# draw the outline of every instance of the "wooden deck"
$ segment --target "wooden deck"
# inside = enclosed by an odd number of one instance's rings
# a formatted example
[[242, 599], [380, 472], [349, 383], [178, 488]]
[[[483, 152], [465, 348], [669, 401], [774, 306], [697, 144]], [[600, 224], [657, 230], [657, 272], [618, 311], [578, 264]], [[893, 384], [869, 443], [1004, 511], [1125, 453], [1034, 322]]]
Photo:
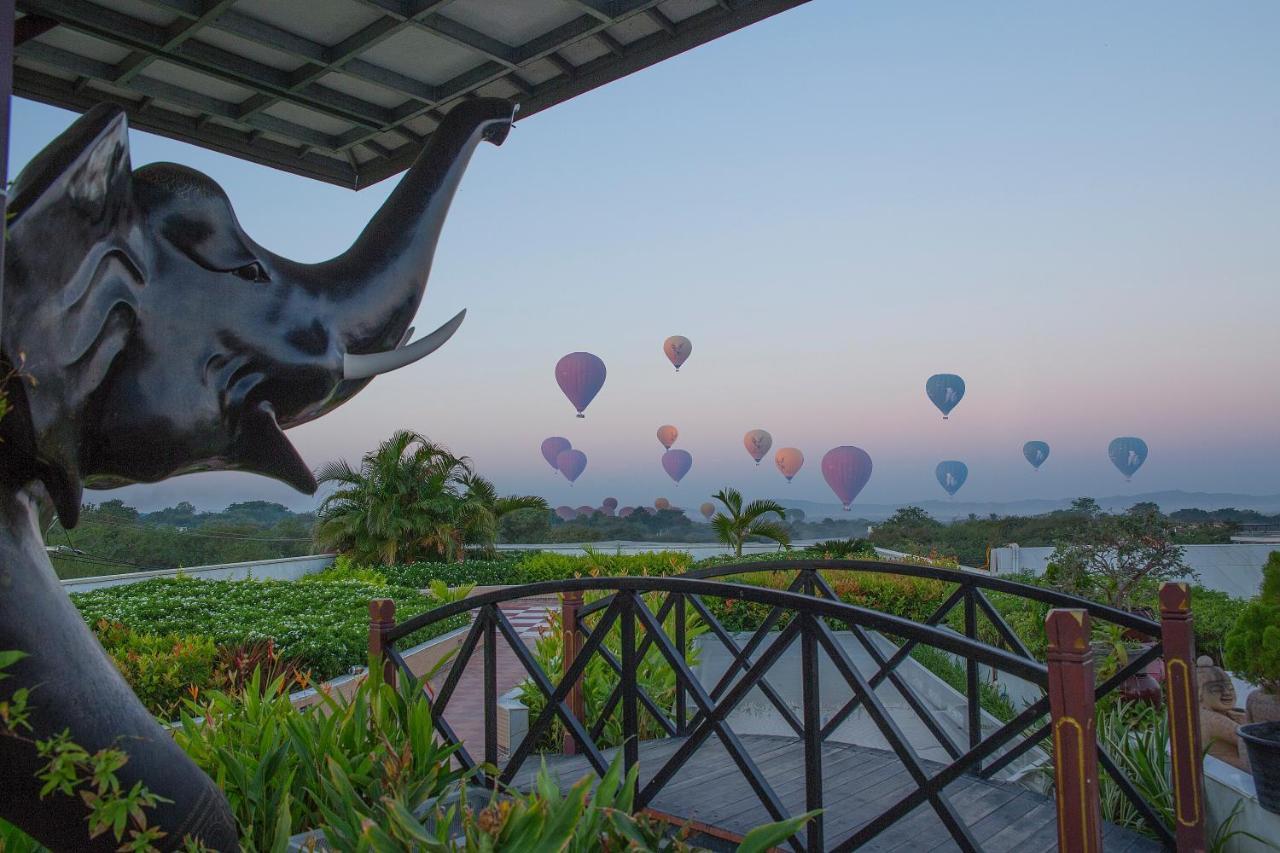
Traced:
[[[769, 820], [768, 813], [717, 738], [709, 738], [649, 805], [651, 809], [681, 822], [692, 821], [695, 830], [729, 840], [739, 838], [752, 828]], [[825, 838], [830, 849], [916, 787], [893, 752], [829, 741], [823, 747]], [[947, 796], [984, 851], [1027, 853], [1057, 850], [1054, 801], [1018, 785], [963, 776], [946, 789]], [[804, 750], [799, 738], [744, 734], [740, 739], [788, 811], [795, 815], [804, 812]], [[922, 851], [959, 849], [928, 803], [901, 818], [862, 849], [874, 851]], [[1108, 853], [1160, 851], [1160, 843], [1132, 831], [1108, 824], [1104, 830], [1104, 846]], [[682, 737], [643, 742], [639, 748], [641, 785], [676, 751]], [[547, 766], [565, 788], [593, 771], [582, 756], [547, 755]], [[514, 780], [516, 787], [529, 788], [540, 764], [536, 756], [529, 759]], [[926, 773], [940, 769], [926, 762]], [[615, 750], [607, 750], [604, 755], [611, 760]]]

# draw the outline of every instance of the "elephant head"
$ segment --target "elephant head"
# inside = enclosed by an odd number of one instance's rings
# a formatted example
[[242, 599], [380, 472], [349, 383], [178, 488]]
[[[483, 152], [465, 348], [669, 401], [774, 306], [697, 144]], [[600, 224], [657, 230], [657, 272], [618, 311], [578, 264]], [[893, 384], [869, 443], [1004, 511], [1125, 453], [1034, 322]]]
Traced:
[[422, 340], [402, 346], [421, 301], [444, 218], [470, 156], [482, 139], [501, 145], [512, 123], [512, 105], [497, 99], [476, 99], [457, 106], [445, 117], [419, 158], [348, 251], [324, 263], [302, 264], [271, 253], [243, 232], [224, 192], [209, 177], [186, 167], [162, 162], [131, 171], [124, 113], [105, 104], [90, 111], [43, 151], [20, 175], [12, 192], [4, 294], [3, 354], [36, 382], [12, 383], [18, 413], [3, 424], [7, 469], [26, 463], [29, 475], [44, 482], [65, 524], [75, 524], [82, 487], [156, 481], [183, 472], [226, 469], [258, 472], [312, 493], [316, 480], [281, 431], [316, 418], [347, 400], [377, 375], [422, 357], [444, 343], [462, 321], [462, 313]]
[[[1, 347], [12, 410], [0, 421], [0, 649], [26, 652], [0, 685], [0, 700], [16, 689], [32, 689], [34, 738], [65, 732], [89, 751], [119, 744], [130, 759], [118, 772], [125, 789], [140, 781], [163, 799], [149, 822], [165, 831], [166, 850], [191, 837], [218, 851], [237, 848], [237, 832], [226, 799], [137, 700], [62, 589], [45, 552], [40, 514], [48, 496], [67, 528], [77, 521], [82, 486], [156, 481], [186, 471], [229, 469], [257, 472], [314, 492], [316, 481], [282, 431], [330, 412], [366, 385], [374, 375], [412, 362], [440, 346], [461, 323], [461, 314], [419, 341], [404, 345], [421, 301], [444, 217], [471, 154], [482, 139], [501, 144], [510, 128], [513, 108], [505, 101], [478, 99], [460, 104], [445, 117], [419, 158], [349, 250], [327, 262], [307, 266], [271, 253], [246, 236], [221, 189], [207, 176], [174, 164], [157, 164], [131, 171], [124, 114], [106, 105], [90, 111], [32, 161], [14, 184], [6, 235]], [[113, 850], [117, 845], [109, 833], [88, 840], [84, 805], [77, 797], [43, 796], [37, 775], [43, 764], [35, 750], [11, 738], [0, 738], [0, 814], [54, 849]]]

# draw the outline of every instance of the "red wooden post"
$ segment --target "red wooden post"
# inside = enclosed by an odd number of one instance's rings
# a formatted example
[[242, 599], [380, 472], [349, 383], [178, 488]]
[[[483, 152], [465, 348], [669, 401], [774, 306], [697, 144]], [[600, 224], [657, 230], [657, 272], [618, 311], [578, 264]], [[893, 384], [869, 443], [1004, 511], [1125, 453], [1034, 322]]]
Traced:
[[[582, 644], [581, 635], [577, 629], [579, 612], [584, 602], [582, 591], [565, 592], [562, 598], [561, 618], [563, 651], [563, 662], [562, 677], [567, 674], [581, 650]], [[581, 680], [580, 678], [571, 688], [566, 697], [567, 704], [574, 717], [580, 721], [585, 719], [585, 711]], [[566, 730], [563, 741], [562, 750], [564, 754], [572, 755], [577, 753], [577, 744], [572, 734]]]
[[1101, 819], [1098, 787], [1093, 655], [1090, 643], [1090, 621], [1087, 611], [1078, 609], [1053, 609], [1046, 618], [1048, 681], [1055, 771], [1059, 851], [1066, 853], [1101, 853]]
[[1189, 584], [1178, 582], [1162, 584], [1159, 596], [1162, 643], [1163, 647], [1174, 795], [1176, 840], [1178, 851], [1205, 851], [1206, 837], [1202, 777], [1202, 741], [1200, 727], [1198, 688], [1195, 666], [1196, 657]]
[[368, 646], [369, 657], [372, 665], [380, 659], [383, 663], [383, 675], [385, 683], [396, 686], [396, 670], [391, 658], [385, 655], [384, 633], [395, 626], [395, 602], [390, 599], [374, 599], [369, 602], [369, 623]]

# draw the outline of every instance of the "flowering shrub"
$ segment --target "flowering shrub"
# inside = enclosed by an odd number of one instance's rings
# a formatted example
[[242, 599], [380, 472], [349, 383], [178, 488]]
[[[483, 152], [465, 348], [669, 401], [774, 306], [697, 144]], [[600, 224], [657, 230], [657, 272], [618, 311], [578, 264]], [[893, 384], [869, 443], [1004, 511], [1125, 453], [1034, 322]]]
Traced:
[[211, 683], [215, 668], [217, 649], [212, 639], [205, 635], [177, 633], [153, 634], [140, 633], [116, 621], [100, 619], [92, 626], [94, 633], [143, 704], [154, 714], [170, 720], [190, 691]]
[[[364, 663], [367, 654], [368, 602], [375, 598], [392, 598], [397, 604], [397, 618], [402, 620], [438, 605], [438, 599], [409, 588], [378, 585], [356, 580], [309, 583], [274, 581], [206, 581], [179, 578], [159, 579], [72, 595], [73, 601], [91, 625], [103, 620], [119, 623], [138, 633], [201, 635], [219, 646], [238, 645], [271, 639], [279, 656], [290, 660], [317, 680], [328, 680]], [[405, 647], [465, 624], [465, 616], [432, 626], [406, 638]]]

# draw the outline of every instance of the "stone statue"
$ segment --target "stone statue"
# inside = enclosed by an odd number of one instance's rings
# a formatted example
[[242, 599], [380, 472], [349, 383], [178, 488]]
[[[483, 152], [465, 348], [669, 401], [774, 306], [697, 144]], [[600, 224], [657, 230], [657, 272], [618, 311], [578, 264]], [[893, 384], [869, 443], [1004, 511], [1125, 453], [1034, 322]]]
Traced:
[[1248, 770], [1248, 765], [1237, 736], [1239, 725], [1244, 722], [1244, 714], [1236, 708], [1236, 694], [1232, 680], [1227, 672], [1214, 664], [1211, 657], [1202, 655], [1197, 660], [1197, 677], [1202, 738], [1209, 748], [1209, 754], [1238, 768]]
[[[282, 432], [332, 411], [364, 387], [374, 375], [415, 361], [444, 343], [462, 320], [461, 314], [432, 334], [406, 346], [447, 210], [471, 155], [482, 139], [500, 145], [510, 129], [514, 109], [507, 101], [477, 98], [454, 107], [432, 135], [426, 148], [349, 250], [324, 264], [302, 264], [266, 251], [243, 232], [223, 191], [207, 175], [170, 163], [131, 170], [124, 113], [108, 104], [92, 109], [38, 155], [17, 179], [10, 196], [0, 341], [4, 375], [16, 369], [6, 388], [13, 408], [0, 425], [0, 649], [28, 653], [0, 684], [0, 699], [29, 686], [37, 738], [65, 730], [87, 750], [118, 744], [130, 756], [120, 775], [126, 789], [137, 779], [168, 801], [148, 816], [176, 847], [187, 834], [220, 851], [237, 848], [237, 833], [224, 795], [178, 748], [131, 692], [62, 590], [46, 555], [41, 533], [54, 510], [67, 528], [77, 522], [83, 486], [104, 487], [208, 470], [244, 470], [276, 478], [310, 494], [317, 487], [312, 473]], [[109, 833], [90, 842], [79, 797], [39, 797], [38, 758], [26, 744], [0, 737], [0, 814], [53, 849], [111, 850]]]

